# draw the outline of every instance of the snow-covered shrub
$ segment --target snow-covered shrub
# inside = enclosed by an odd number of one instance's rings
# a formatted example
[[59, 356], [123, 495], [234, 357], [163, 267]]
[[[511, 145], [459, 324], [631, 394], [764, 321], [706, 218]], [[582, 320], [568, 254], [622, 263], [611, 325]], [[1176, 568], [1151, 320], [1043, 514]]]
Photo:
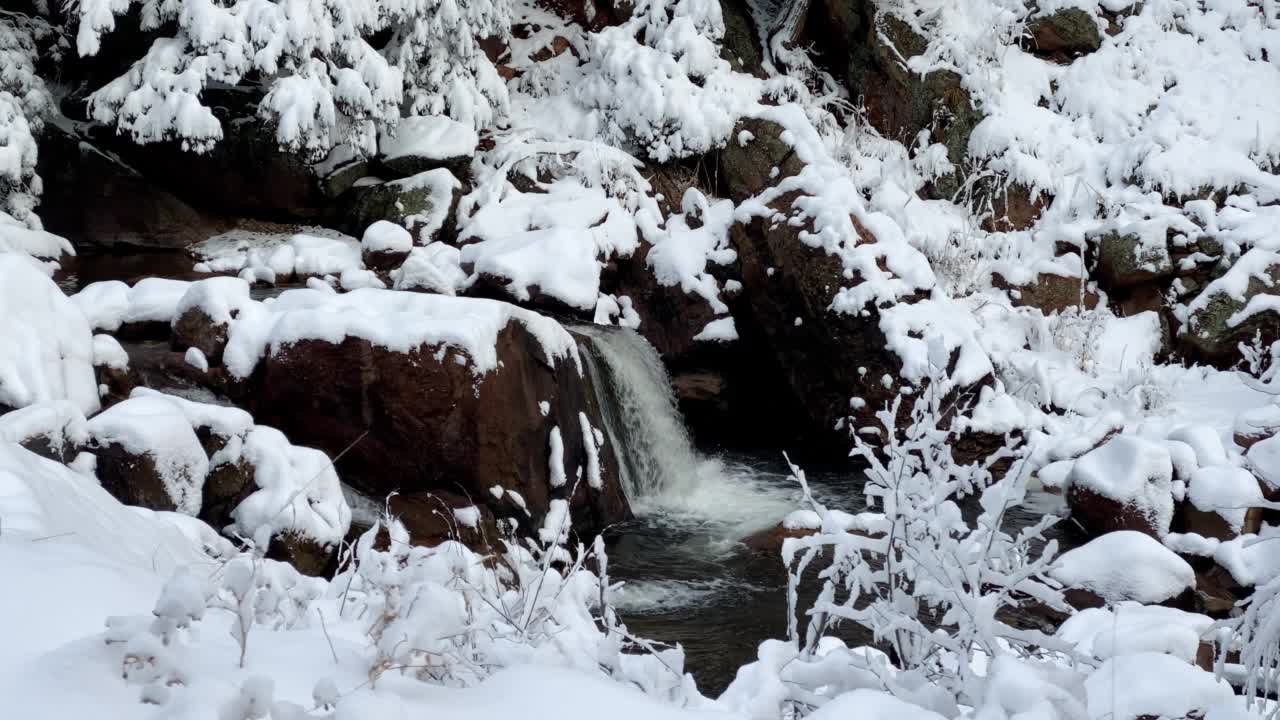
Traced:
[[[506, 93], [492, 65], [477, 44], [480, 37], [506, 34], [510, 22], [508, 0], [485, 0], [461, 3], [450, 0], [360, 0], [356, 2], [241, 0], [231, 3], [195, 0], [160, 3], [107, 0], [79, 0], [71, 5], [79, 18], [77, 48], [82, 57], [98, 54], [103, 36], [115, 30], [116, 18], [138, 7], [144, 31], [174, 26], [174, 35], [159, 38], [127, 72], [90, 95], [93, 119], [111, 124], [141, 144], [174, 138], [195, 151], [205, 151], [223, 136], [222, 125], [200, 95], [210, 84], [237, 85], [252, 77], [262, 77], [268, 90], [258, 112], [274, 124], [279, 145], [318, 156], [342, 142], [367, 153], [375, 150], [378, 129], [396, 125], [403, 104], [413, 114], [449, 114], [459, 121], [479, 127], [489, 124], [506, 108]], [[371, 38], [385, 32], [386, 43], [375, 49]]]
[[[1051, 515], [1011, 536], [1003, 528], [1008, 512], [1024, 500], [1028, 464], [1017, 459], [1002, 479], [993, 479], [992, 464], [1015, 453], [1008, 447], [982, 463], [960, 465], [950, 451], [956, 436], [946, 419], [956, 402], [939, 389], [948, 386], [945, 352], [932, 352], [927, 381], [877, 414], [883, 445], [875, 448], [864, 439], [867, 429], [853, 432], [854, 455], [867, 462], [865, 493], [869, 509], [884, 514], [876, 532], [849, 532], [840, 512], [826, 507], [810, 494], [802, 471], [792, 465], [793, 476], [803, 490], [805, 502], [821, 519], [817, 534], [785, 540], [782, 556], [789, 569], [789, 637], [798, 649], [797, 662], [813, 667], [832, 662], [832, 629], [846, 620], [862, 626], [889, 652], [897, 672], [868, 667], [879, 688], [949, 715], [958, 703], [980, 705], [985, 687], [974, 659], [1016, 663], [1045, 649], [1070, 652], [1064, 644], [1041, 633], [1006, 624], [1002, 612], [1029, 602], [1064, 609], [1061, 593], [1047, 577], [1057, 541], [1044, 542], [1043, 531], [1057, 520]], [[803, 610], [809, 622], [802, 636], [797, 625], [798, 588], [805, 571], [818, 559], [831, 561], [817, 573], [823, 586], [813, 604]], [[820, 705], [837, 686], [827, 687], [824, 673], [817, 673], [807, 682], [800, 682], [793, 699], [800, 709]], [[981, 512], [972, 524], [963, 517], [957, 499], [976, 492]], [[909, 422], [898, 430], [904, 401], [909, 403]]]

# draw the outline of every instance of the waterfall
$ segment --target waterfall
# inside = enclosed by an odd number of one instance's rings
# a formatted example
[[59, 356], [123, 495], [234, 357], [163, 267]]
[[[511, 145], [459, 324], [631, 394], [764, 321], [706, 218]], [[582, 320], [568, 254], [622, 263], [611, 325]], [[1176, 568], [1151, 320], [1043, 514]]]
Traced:
[[633, 330], [615, 327], [581, 326], [573, 329], [588, 339], [583, 355], [590, 371], [608, 442], [617, 458], [624, 492], [632, 503], [653, 499], [671, 492], [679, 492], [697, 482], [700, 460], [694, 450], [678, 408], [667, 373], [655, 348]]

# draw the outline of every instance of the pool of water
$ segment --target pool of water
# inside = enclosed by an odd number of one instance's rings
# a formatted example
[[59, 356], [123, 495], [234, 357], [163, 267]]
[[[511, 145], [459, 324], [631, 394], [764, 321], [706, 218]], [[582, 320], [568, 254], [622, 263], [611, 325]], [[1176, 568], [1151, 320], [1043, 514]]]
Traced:
[[[738, 541], [756, 531], [773, 527], [790, 511], [802, 507], [798, 486], [790, 479], [782, 456], [774, 452], [702, 454], [695, 478], [635, 503], [636, 520], [620, 527], [609, 548], [611, 580], [624, 582], [614, 598], [619, 613], [633, 635], [682, 645], [686, 654], [686, 670], [693, 673], [702, 691], [714, 697], [731, 682], [738, 667], [754, 660], [761, 640], [786, 637], [786, 570], [778, 556], [754, 553]], [[851, 513], [864, 509], [858, 470], [807, 467], [806, 476], [816, 500]], [[1044, 493], [1029, 493], [1028, 503], [1010, 514], [1006, 530], [1034, 524], [1045, 514], [1063, 514], [1062, 498]], [[847, 642], [870, 643], [868, 632], [846, 624], [839, 633]], [[1046, 535], [1068, 543], [1062, 528], [1054, 527]], [[801, 587], [802, 597], [816, 591], [815, 587]]]

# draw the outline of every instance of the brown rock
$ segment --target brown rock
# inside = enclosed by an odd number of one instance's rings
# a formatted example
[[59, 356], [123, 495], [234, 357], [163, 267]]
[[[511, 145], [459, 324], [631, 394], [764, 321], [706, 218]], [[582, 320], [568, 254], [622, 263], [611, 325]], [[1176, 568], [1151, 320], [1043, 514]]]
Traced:
[[1081, 279], [1049, 273], [1040, 273], [1032, 284], [1018, 286], [1012, 285], [998, 272], [992, 274], [992, 283], [996, 288], [1008, 291], [1014, 305], [1036, 307], [1046, 314], [1062, 312], [1071, 307], [1077, 307], [1083, 304], [1084, 309], [1094, 309], [1099, 301], [1098, 293], [1086, 287], [1082, 289]]
[[192, 347], [199, 349], [205, 356], [210, 366], [221, 365], [223, 355], [228, 339], [228, 324], [216, 322], [198, 306], [190, 308], [174, 319], [171, 325], [172, 332], [171, 343], [175, 350], [182, 351]]
[[[588, 381], [572, 362], [553, 363], [521, 323], [512, 321], [499, 333], [496, 345], [499, 367], [481, 376], [474, 376], [470, 361], [459, 349], [426, 345], [407, 353], [395, 352], [352, 336], [337, 344], [310, 339], [283, 346], [263, 360], [243, 396], [258, 422], [282, 429], [293, 442], [319, 448], [340, 459], [336, 464], [343, 479], [373, 497], [384, 497], [395, 490], [408, 495], [448, 492], [468, 496], [478, 505], [498, 505], [490, 491], [495, 485], [521, 493], [537, 524], [555, 497], [567, 497], [579, 469], [585, 476], [571, 502], [576, 527], [588, 533], [630, 516], [611, 452], [601, 452], [602, 489], [588, 488], [585, 479], [587, 454], [578, 413], [586, 413], [594, 427], [603, 426], [588, 399]], [[571, 482], [562, 488], [550, 487], [549, 432], [560, 426], [566, 474]], [[551, 407], [544, 417], [538, 405], [545, 400]]]
[[1066, 495], [1072, 519], [1080, 524], [1093, 538], [1112, 531], [1129, 530], [1141, 532], [1157, 538], [1168, 528], [1159, 528], [1151, 518], [1137, 507], [1108, 498], [1080, 485], [1073, 483], [1068, 488]]
[[815, 534], [815, 530], [807, 528], [799, 528], [793, 529], [785, 527], [780, 523], [775, 526], [758, 531], [739, 541], [754, 553], [763, 555], [780, 556], [785, 539], [805, 537]]

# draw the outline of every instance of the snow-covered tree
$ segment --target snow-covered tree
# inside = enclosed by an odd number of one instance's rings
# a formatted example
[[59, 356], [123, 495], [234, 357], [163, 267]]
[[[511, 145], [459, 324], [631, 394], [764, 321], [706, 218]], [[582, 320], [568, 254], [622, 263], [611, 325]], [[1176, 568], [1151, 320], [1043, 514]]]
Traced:
[[258, 113], [274, 125], [280, 146], [319, 155], [341, 141], [367, 152], [374, 150], [378, 130], [393, 127], [405, 108], [412, 114], [444, 113], [477, 127], [491, 123], [506, 107], [505, 89], [477, 41], [480, 37], [506, 34], [510, 21], [508, 0], [486, 0], [463, 3], [452, 0], [299, 0], [287, 3], [270, 0], [140, 0], [80, 0], [72, 5], [80, 21], [76, 48], [83, 57], [98, 53], [103, 36], [115, 30], [116, 16], [138, 9], [142, 30], [157, 31], [171, 24], [176, 28], [171, 37], [159, 37], [127, 72], [91, 94], [90, 107], [95, 120], [114, 125], [139, 143], [176, 139], [195, 151], [205, 151], [224, 135], [221, 123], [200, 96], [209, 85], [235, 86], [260, 81], [267, 88]]
[[37, 150], [36, 138], [52, 105], [52, 99], [44, 83], [36, 74], [36, 36], [49, 31], [43, 20], [30, 18], [22, 14], [0, 10], [0, 211], [33, 229], [40, 229], [40, 222], [34, 211], [41, 190], [40, 179], [36, 172]]

